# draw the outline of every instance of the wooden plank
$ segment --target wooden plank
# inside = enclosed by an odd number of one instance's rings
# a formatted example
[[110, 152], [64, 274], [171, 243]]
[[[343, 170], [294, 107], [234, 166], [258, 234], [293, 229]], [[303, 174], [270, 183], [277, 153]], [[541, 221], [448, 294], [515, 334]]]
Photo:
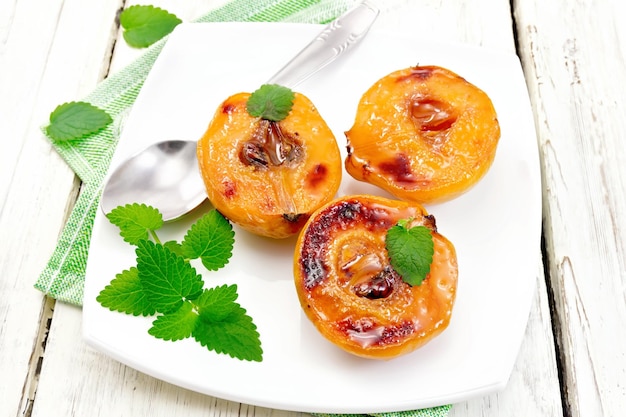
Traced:
[[626, 278], [626, 168], [626, 148], [624, 144], [626, 129], [626, 110], [622, 104], [626, 93], [626, 30], [623, 25], [626, 9], [623, 2], [615, 1], [598, 2], [561, 0], [557, 1], [515, 1], [515, 15], [518, 21], [519, 41], [532, 100], [535, 104], [538, 134], [543, 157], [545, 231], [550, 279], [554, 301], [559, 354], [562, 361], [565, 402], [568, 416], [622, 416], [626, 400], [626, 361], [624, 355], [626, 308], [624, 289]]
[[[161, 416], [184, 415], [272, 415], [282, 416], [299, 414], [242, 405], [190, 392], [144, 375], [90, 349], [81, 341], [80, 312], [78, 308], [61, 304], [56, 306], [35, 404], [32, 416], [100, 415], [104, 416], [139, 415]], [[407, 31], [416, 36], [444, 41], [465, 42], [510, 50], [514, 48], [508, 2], [496, 0], [467, 2], [459, 0], [444, 2], [432, 0], [415, 3], [408, 0], [399, 0], [395, 2], [378, 2], [384, 11], [378, 26]], [[532, 315], [523, 349], [510, 385], [505, 392], [454, 407], [454, 416], [487, 415], [527, 416], [529, 410], [558, 410], [558, 384], [555, 377], [554, 353], [551, 349], [550, 324], [544, 287], [539, 284], [535, 304], [536, 308]], [[187, 9], [190, 19], [193, 7], [209, 6], [208, 2], [175, 2], [171, 0], [164, 0], [153, 3], [184, 17]], [[125, 47], [123, 40], [118, 40], [112, 69], [120, 68], [138, 53]], [[532, 382], [533, 378], [542, 378], [547, 388], [548, 396], [538, 399]], [[519, 404], [529, 404], [521, 409]]]
[[[53, 151], [39, 130], [51, 110], [60, 102], [88, 92], [87, 84], [93, 85], [101, 74], [103, 60], [110, 49], [110, 27], [103, 27], [98, 17], [116, 12], [113, 2], [81, 6], [93, 15], [92, 32], [85, 30], [86, 22], [78, 18], [74, 21], [63, 12], [68, 2], [51, 0], [47, 1], [18, 0], [0, 3], [0, 136], [3, 142], [0, 158], [0, 230], [2, 248], [0, 255], [0, 366], [2, 373], [0, 388], [0, 416], [13, 416], [27, 414], [34, 394], [31, 383], [36, 382], [39, 358], [45, 339], [47, 322], [54, 304], [46, 302], [42, 294], [32, 287], [56, 243], [68, 206], [75, 197], [77, 185], [74, 175]], [[89, 48], [96, 52], [90, 61], [86, 52]], [[62, 30], [74, 26], [75, 32], [71, 34]], [[60, 41], [66, 46], [57, 50]], [[88, 36], [99, 32], [105, 36]]]

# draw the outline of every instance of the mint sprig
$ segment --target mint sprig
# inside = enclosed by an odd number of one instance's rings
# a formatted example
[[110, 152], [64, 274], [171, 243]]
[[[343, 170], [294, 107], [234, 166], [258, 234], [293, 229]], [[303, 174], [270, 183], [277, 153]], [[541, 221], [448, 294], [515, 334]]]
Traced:
[[151, 45], [173, 31], [176, 26], [183, 22], [178, 17], [160, 8], [149, 5], [136, 5], [128, 8], [123, 11], [120, 16], [120, 24], [124, 29], [123, 36], [128, 45], [138, 48], [144, 48]]
[[403, 280], [411, 286], [420, 285], [429, 273], [433, 258], [434, 252], [434, 244], [430, 228], [421, 225], [412, 227], [407, 226], [410, 221], [402, 219], [387, 231], [385, 243], [386, 247], [392, 267], [401, 275]]
[[80, 139], [90, 134], [98, 132], [112, 122], [111, 116], [103, 110], [89, 103], [80, 101], [64, 103], [56, 107], [51, 113], [49, 117], [50, 124], [45, 128], [47, 134], [53, 139], [59, 141], [63, 141]]
[[251, 116], [277, 122], [286, 118], [292, 109], [295, 96], [294, 92], [289, 88], [275, 84], [264, 84], [249, 96], [246, 106], [246, 109]]
[[163, 224], [161, 214], [153, 207], [137, 204], [131, 204], [113, 209], [107, 216], [111, 222], [120, 228], [120, 235], [128, 242], [136, 246], [137, 265], [117, 275], [99, 294], [96, 299], [102, 306], [111, 310], [139, 316], [156, 316], [148, 333], [157, 338], [169, 341], [175, 341], [192, 337], [207, 349], [242, 360], [262, 361], [262, 351], [259, 334], [253, 320], [236, 301], [238, 297], [236, 285], [227, 285], [206, 289], [202, 278], [190, 263], [190, 259], [200, 259], [207, 269], [216, 270], [226, 265], [232, 255], [234, 236], [231, 224], [217, 210], [212, 210], [197, 221], [189, 230], [181, 243], [170, 241], [161, 244], [156, 232]]

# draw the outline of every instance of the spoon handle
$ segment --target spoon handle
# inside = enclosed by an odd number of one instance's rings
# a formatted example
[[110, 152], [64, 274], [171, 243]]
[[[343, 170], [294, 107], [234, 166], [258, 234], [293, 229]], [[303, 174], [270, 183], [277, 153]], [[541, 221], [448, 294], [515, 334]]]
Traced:
[[267, 82], [269, 84], [277, 84], [291, 88], [302, 82], [337, 58], [357, 43], [364, 37], [379, 14], [379, 10], [365, 0], [327, 25], [318, 35]]

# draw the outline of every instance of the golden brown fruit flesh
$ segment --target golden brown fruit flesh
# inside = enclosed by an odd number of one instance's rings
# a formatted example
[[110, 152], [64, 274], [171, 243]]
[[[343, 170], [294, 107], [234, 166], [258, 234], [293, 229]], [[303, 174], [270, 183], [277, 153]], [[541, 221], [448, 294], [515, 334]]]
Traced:
[[287, 117], [279, 122], [273, 122], [250, 116], [245, 108], [250, 93], [239, 93], [228, 98], [218, 108], [206, 132], [199, 142], [197, 151], [201, 173], [206, 186], [208, 197], [217, 210], [233, 222], [255, 234], [275, 238], [285, 238], [299, 232], [311, 213], [334, 197], [341, 181], [341, 157], [335, 137], [311, 101], [302, 94], [296, 93], [293, 108]]
[[[294, 277], [299, 300], [306, 315], [325, 338], [350, 353], [367, 358], [388, 359], [413, 351], [439, 334], [448, 326], [456, 294], [458, 269], [455, 248], [448, 240], [437, 232], [434, 217], [418, 204], [367, 195], [340, 197], [313, 214], [299, 236], [294, 257]], [[413, 219], [409, 226], [423, 225], [430, 228], [434, 243], [434, 254], [430, 272], [420, 286], [409, 286], [390, 265], [385, 247], [386, 231], [402, 219]]]
[[346, 134], [348, 141], [348, 155], [345, 162], [347, 172], [356, 179], [374, 184], [399, 198], [422, 203], [442, 202], [458, 196], [480, 180], [492, 165], [500, 135], [500, 128], [495, 109], [487, 94], [452, 71], [436, 66], [418, 66], [396, 71], [382, 78], [366, 91], [359, 102], [354, 125]]

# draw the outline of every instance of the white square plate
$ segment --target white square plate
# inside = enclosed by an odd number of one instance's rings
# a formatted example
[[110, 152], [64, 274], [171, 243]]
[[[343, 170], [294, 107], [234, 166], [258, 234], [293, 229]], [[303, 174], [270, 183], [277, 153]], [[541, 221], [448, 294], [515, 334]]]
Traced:
[[[119, 232], [99, 211], [96, 220], [88, 264], [84, 303], [84, 336], [91, 346], [138, 370], [177, 385], [225, 399], [272, 408], [312, 412], [357, 413], [409, 410], [457, 402], [503, 389], [511, 373], [526, 326], [539, 258], [541, 215], [540, 175], [534, 126], [521, 66], [516, 55], [459, 45], [440, 45], [373, 31], [356, 48], [296, 88], [311, 99], [334, 132], [343, 153], [346, 141], [343, 132], [351, 127], [360, 95], [376, 80], [392, 71], [418, 64], [445, 66], [488, 92], [498, 113], [502, 134], [495, 162], [486, 176], [466, 194], [450, 202], [426, 207], [437, 218], [438, 230], [456, 245], [459, 265], [459, 287], [451, 324], [443, 334], [414, 353], [388, 361], [365, 360], [345, 353], [322, 338], [301, 311], [292, 280], [293, 239], [277, 241], [256, 237], [236, 227], [234, 254], [226, 268], [214, 273], [197, 267], [207, 286], [236, 283], [239, 289], [239, 301], [258, 326], [264, 352], [263, 362], [245, 362], [209, 351], [191, 339], [166, 343], [147, 334], [153, 320], [112, 312], [96, 303], [96, 295], [120, 272], [135, 264], [134, 249], [119, 238]], [[127, 120], [113, 163], [150, 143], [167, 139], [200, 139], [219, 104], [232, 93], [255, 90], [322, 29], [316, 25], [265, 23], [213, 23], [181, 25], [174, 31], [150, 73]], [[385, 195], [370, 185], [356, 182], [345, 173], [339, 194], [371, 193]], [[160, 237], [181, 239], [193, 218], [167, 225]]]

